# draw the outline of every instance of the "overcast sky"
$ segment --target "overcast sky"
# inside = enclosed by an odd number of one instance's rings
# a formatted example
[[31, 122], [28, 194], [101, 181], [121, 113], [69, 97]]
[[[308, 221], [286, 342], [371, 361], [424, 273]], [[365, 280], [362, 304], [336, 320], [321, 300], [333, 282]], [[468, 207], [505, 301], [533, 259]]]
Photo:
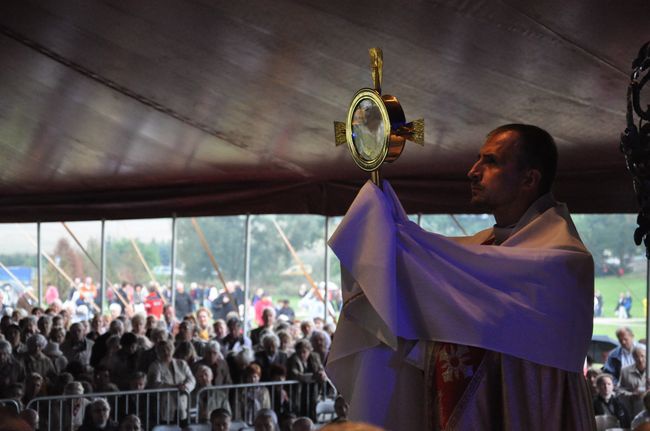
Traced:
[[[106, 230], [107, 238], [135, 238], [147, 243], [154, 239], [159, 240], [171, 240], [171, 219], [146, 219], [144, 220], [130, 220], [106, 221]], [[0, 254], [27, 253], [36, 253], [35, 243], [36, 239], [36, 223], [29, 224], [0, 224]], [[66, 237], [72, 246], [76, 247], [74, 240], [66, 230], [61, 223], [41, 223], [43, 248], [46, 253], [51, 252], [61, 237]], [[89, 222], [70, 222], [66, 224], [77, 237], [85, 247], [90, 238], [100, 238], [101, 223], [97, 221]]]

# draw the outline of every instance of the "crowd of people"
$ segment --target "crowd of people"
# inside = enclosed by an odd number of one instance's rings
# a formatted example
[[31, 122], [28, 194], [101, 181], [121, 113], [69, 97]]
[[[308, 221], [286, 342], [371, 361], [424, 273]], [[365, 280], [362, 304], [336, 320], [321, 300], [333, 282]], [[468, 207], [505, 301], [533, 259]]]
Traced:
[[[334, 390], [328, 383], [323, 366], [335, 327], [319, 318], [300, 321], [287, 317], [288, 303], [281, 303], [282, 319], [277, 319], [278, 312], [271, 301], [262, 302], [257, 327], [246, 334], [236, 306], [223, 315], [214, 316], [212, 310], [194, 302], [184, 304], [184, 291], [177, 292], [175, 308], [169, 303], [162, 305], [159, 316], [150, 308], [130, 314], [124, 309], [105, 317], [97, 313], [90, 319], [82, 319], [52, 299], [48, 308], [34, 307], [28, 312], [20, 307], [0, 319], [0, 398], [16, 400], [23, 415], [41, 419], [41, 429], [47, 429], [47, 421], [63, 425], [63, 429], [82, 430], [141, 429], [140, 418], [149, 414], [139, 398], [122, 397], [119, 413], [111, 412], [117, 404], [107, 402], [107, 394], [119, 391], [142, 391], [149, 388], [177, 388], [184, 395], [169, 401], [170, 394], [163, 394], [155, 418], [161, 423], [211, 422], [216, 430], [218, 421], [237, 420], [252, 424], [260, 420], [260, 413], [273, 412], [275, 422], [293, 430], [291, 423], [312, 423], [316, 418], [316, 403], [325, 396], [334, 397]], [[44, 416], [43, 404], [31, 402], [41, 396], [70, 396], [60, 418], [50, 404]], [[341, 399], [335, 403], [340, 417], [344, 417], [345, 402]], [[244, 385], [240, 388], [204, 390], [212, 386]], [[281, 383], [287, 380], [300, 382], [292, 385]], [[139, 411], [140, 419], [132, 414]]]
[[594, 412], [598, 419], [608, 428], [614, 428], [618, 426], [634, 430], [641, 425], [650, 421], [650, 393], [646, 368], [646, 348], [644, 344], [635, 341], [634, 332], [628, 327], [620, 327], [616, 333], [620, 345], [609, 352], [606, 362], [601, 369], [590, 367], [587, 371], [587, 376], [591, 386]]

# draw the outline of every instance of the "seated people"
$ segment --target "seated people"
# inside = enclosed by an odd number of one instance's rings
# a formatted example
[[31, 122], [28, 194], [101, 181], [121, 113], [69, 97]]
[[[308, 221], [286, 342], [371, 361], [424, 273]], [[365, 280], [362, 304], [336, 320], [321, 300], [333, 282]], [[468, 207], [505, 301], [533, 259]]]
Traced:
[[198, 414], [199, 422], [203, 423], [208, 421], [211, 412], [216, 409], [223, 409], [230, 412], [230, 405], [228, 399], [228, 390], [208, 389], [201, 391], [201, 389], [211, 387], [213, 378], [212, 371], [207, 365], [198, 365], [195, 369], [194, 373], [196, 382], [196, 386], [191, 395], [192, 406], [198, 405]]
[[90, 415], [86, 415], [83, 425], [79, 429], [79, 431], [118, 431], [118, 424], [110, 419], [110, 407], [108, 402], [102, 398], [97, 398], [89, 405]]
[[605, 373], [599, 376], [597, 380], [598, 394], [593, 401], [594, 413], [597, 415], [609, 415], [618, 419], [619, 425], [623, 428], [629, 428], [631, 420], [629, 414], [626, 409], [620, 401], [614, 394], [613, 376]]
[[141, 431], [143, 430], [140, 419], [139, 417], [133, 414], [131, 414], [124, 417], [120, 422], [119, 431]]
[[278, 431], [278, 420], [277, 416], [273, 410], [266, 408], [257, 412], [255, 419], [253, 423], [255, 431]]
[[231, 423], [231, 415], [229, 411], [221, 408], [217, 408], [211, 412], [210, 417], [211, 431], [229, 431]]

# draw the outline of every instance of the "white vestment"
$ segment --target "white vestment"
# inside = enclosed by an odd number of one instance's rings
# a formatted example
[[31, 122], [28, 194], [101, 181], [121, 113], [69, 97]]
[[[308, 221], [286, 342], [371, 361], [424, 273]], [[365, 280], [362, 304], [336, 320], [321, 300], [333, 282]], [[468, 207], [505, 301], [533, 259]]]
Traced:
[[[456, 410], [447, 429], [537, 429], [552, 430], [569, 425], [573, 429], [591, 429], [593, 421], [589, 391], [581, 374], [592, 330], [593, 294], [593, 261], [577, 234], [566, 208], [547, 195], [535, 202], [500, 247], [479, 245], [495, 234], [492, 228], [470, 237], [450, 238], [426, 232], [409, 220], [389, 184], [384, 182], [384, 192], [369, 182], [362, 189], [329, 242], [342, 263], [344, 307], [328, 360], [327, 372], [349, 403], [351, 419], [370, 422], [392, 430], [425, 430], [433, 407], [430, 402], [428, 341], [442, 341], [488, 349], [485, 359]], [[499, 398], [497, 405], [487, 401], [493, 396]]]

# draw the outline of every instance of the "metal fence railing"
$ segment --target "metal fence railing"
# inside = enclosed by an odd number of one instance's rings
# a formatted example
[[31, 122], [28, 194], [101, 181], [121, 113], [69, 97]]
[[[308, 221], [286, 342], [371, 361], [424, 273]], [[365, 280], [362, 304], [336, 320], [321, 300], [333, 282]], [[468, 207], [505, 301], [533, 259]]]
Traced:
[[93, 399], [104, 398], [110, 406], [110, 419], [119, 422], [125, 415], [136, 414], [142, 422], [144, 430], [148, 430], [161, 423], [167, 423], [180, 425], [181, 421], [188, 418], [189, 394], [176, 388], [161, 388], [136, 391], [128, 391], [93, 393], [77, 395], [65, 395], [38, 397], [31, 400], [25, 407], [38, 411], [41, 419], [40, 431], [69, 430], [76, 429], [83, 423], [87, 408]]
[[262, 408], [269, 408], [275, 411], [279, 416], [283, 413], [293, 413], [299, 416], [308, 416], [317, 422], [318, 414], [317, 404], [329, 399], [333, 407], [333, 400], [336, 396], [336, 390], [329, 380], [324, 383], [304, 383], [297, 381], [279, 381], [277, 382], [267, 382], [203, 387], [196, 390], [191, 394], [191, 406], [190, 410], [191, 422], [198, 423], [207, 422], [211, 411], [217, 408], [225, 408], [231, 412], [232, 420], [252, 424], [258, 410]]
[[[216, 408], [224, 408], [231, 412], [232, 420], [252, 424], [258, 411], [263, 408], [269, 408], [275, 411], [279, 417], [283, 413], [293, 413], [300, 416], [308, 416], [317, 422], [324, 422], [322, 412], [333, 414], [333, 400], [336, 395], [336, 390], [329, 380], [323, 383], [304, 383], [297, 381], [280, 381], [248, 384], [241, 384], [214, 386], [199, 388], [190, 393], [174, 388], [149, 389], [138, 391], [124, 391], [38, 397], [29, 401], [25, 407], [36, 410], [41, 417], [39, 431], [66, 431], [78, 428], [89, 414], [86, 410], [94, 399], [104, 398], [110, 406], [110, 418], [117, 422], [129, 414], [135, 414], [141, 419], [144, 430], [150, 430], [156, 425], [162, 424], [203, 423], [208, 422], [210, 413]], [[18, 414], [21, 410], [21, 404], [15, 399], [2, 399], [0, 404], [14, 409]]]
[[5, 407], [9, 407], [13, 409], [14, 409], [16, 414], [20, 413], [21, 409], [21, 405], [18, 400], [14, 399], [0, 399], [0, 406]]

